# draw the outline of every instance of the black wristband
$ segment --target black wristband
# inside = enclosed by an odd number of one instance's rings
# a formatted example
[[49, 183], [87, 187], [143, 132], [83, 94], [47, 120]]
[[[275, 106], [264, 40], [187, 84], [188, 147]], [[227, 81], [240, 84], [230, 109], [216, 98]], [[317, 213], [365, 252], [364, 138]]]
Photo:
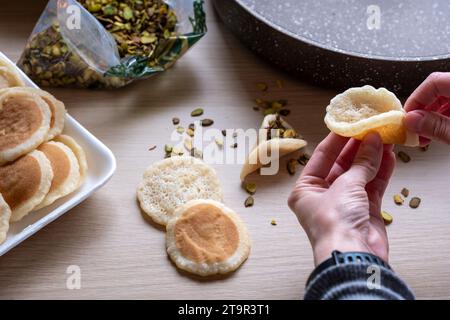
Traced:
[[369, 264], [373, 264], [384, 267], [390, 270], [392, 270], [388, 263], [387, 263], [377, 256], [369, 253], [363, 252], [347, 252], [343, 253], [339, 251], [335, 250], [331, 253], [331, 257], [323, 262], [318, 266], [314, 270], [309, 277], [306, 284], [307, 285], [319, 274], [326, 269], [332, 266], [347, 264], [358, 264], [362, 263]]

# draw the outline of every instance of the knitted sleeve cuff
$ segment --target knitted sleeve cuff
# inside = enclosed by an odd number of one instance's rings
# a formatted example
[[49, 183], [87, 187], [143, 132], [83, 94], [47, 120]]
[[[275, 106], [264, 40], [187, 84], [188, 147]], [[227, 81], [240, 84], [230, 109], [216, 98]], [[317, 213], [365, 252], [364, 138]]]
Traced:
[[382, 300], [386, 299], [395, 300], [410, 300], [414, 299], [414, 295], [407, 285], [391, 270], [381, 266], [375, 266], [365, 263], [358, 264], [343, 264], [329, 267], [316, 275], [307, 285], [304, 300], [311, 300]]

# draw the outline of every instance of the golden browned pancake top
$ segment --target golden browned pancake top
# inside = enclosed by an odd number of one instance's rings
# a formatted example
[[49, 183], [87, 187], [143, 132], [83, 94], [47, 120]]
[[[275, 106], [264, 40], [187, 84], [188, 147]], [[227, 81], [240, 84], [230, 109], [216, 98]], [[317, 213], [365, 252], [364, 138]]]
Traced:
[[32, 136], [32, 134], [40, 128], [43, 118], [41, 110], [36, 102], [28, 98], [19, 97], [15, 97], [9, 99], [3, 103], [2, 110], [0, 110], [0, 151], [8, 149], [16, 146]]
[[222, 262], [229, 258], [237, 249], [239, 245], [239, 235], [238, 230], [233, 220], [226, 215], [218, 208], [209, 204], [198, 204], [186, 210], [176, 223], [174, 231], [175, 235], [176, 245], [184, 257], [192, 261], [199, 263], [205, 262], [207, 263]]
[[57, 146], [49, 143], [45, 143], [39, 147], [39, 150], [42, 151], [49, 160], [54, 174], [51, 186], [49, 192], [53, 191], [61, 185], [67, 178], [70, 172], [70, 166], [71, 166], [69, 158], [63, 150]]
[[3, 196], [3, 197], [10, 207], [13, 210], [24, 202], [29, 199], [38, 191], [41, 178], [41, 171], [39, 163], [34, 157], [27, 155], [6, 166], [0, 167], [0, 192]]

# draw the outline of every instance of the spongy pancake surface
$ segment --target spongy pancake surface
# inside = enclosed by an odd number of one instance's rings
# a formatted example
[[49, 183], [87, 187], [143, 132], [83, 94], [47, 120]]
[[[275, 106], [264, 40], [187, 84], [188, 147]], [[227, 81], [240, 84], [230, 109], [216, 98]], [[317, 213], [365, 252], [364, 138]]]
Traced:
[[158, 162], [150, 166], [145, 172], [137, 191], [137, 195], [141, 208], [145, 212], [157, 223], [165, 225], [173, 215], [176, 208], [190, 200], [197, 199], [211, 199], [222, 201], [222, 192], [219, 180], [214, 170], [202, 161], [192, 157], [185, 157], [175, 156]]
[[337, 96], [332, 99], [327, 107], [327, 113], [325, 117], [325, 122], [328, 128], [333, 132], [342, 136], [355, 138], [360, 140], [370, 131], [376, 131], [381, 137], [384, 144], [402, 144], [412, 146], [418, 145], [418, 136], [407, 131], [404, 122], [406, 114], [402, 107], [401, 103], [394, 94], [383, 88], [376, 89], [368, 85], [360, 88], [352, 88]]

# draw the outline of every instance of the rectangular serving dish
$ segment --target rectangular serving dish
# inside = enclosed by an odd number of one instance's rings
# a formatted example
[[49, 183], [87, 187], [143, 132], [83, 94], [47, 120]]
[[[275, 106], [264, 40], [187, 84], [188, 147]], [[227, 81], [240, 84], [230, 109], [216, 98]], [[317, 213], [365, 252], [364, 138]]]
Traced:
[[[78, 190], [58, 200], [50, 206], [31, 213], [18, 222], [11, 223], [7, 238], [4, 243], [0, 245], [0, 256], [4, 254], [41, 229], [93, 194], [96, 190], [103, 186], [112, 176], [116, 169], [116, 160], [110, 149], [94, 136], [72, 117], [67, 114], [63, 133], [72, 136], [81, 146], [85, 151], [89, 168], [87, 174], [85, 182]], [[21, 75], [28, 86], [38, 88], [22, 71], [0, 51], [0, 58], [8, 63], [16, 69]]]

